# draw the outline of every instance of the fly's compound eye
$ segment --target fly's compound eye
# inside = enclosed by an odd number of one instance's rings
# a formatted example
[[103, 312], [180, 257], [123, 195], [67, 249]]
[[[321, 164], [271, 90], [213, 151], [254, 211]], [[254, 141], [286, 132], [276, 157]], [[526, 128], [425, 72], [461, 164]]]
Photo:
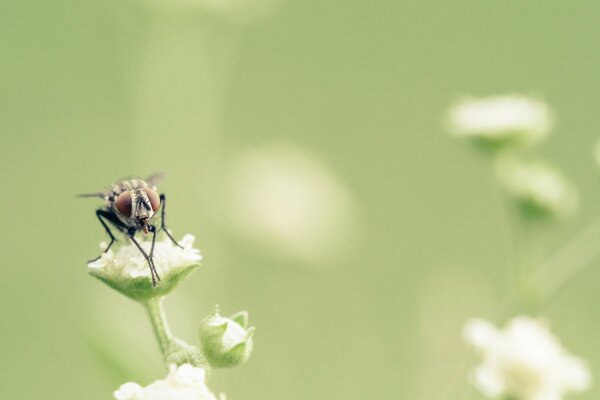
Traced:
[[130, 217], [132, 210], [132, 201], [131, 192], [125, 191], [118, 196], [115, 202], [115, 205], [119, 213], [125, 217]]
[[156, 212], [160, 205], [160, 198], [158, 194], [153, 189], [149, 188], [145, 188], [144, 190], [151, 204], [152, 209], [155, 213]]

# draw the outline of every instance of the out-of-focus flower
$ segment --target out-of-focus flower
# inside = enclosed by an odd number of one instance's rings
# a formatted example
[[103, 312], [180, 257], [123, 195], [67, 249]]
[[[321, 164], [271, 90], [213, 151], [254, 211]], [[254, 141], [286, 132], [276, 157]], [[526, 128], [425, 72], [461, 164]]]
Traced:
[[246, 23], [264, 20], [270, 17], [277, 12], [284, 0], [142, 0], [147, 4], [161, 10], [169, 12], [179, 11], [180, 12], [188, 12], [198, 11], [213, 14], [240, 23]]
[[[178, 282], [184, 278], [199, 265], [202, 258], [198, 249], [193, 248], [194, 236], [187, 233], [179, 243], [183, 248], [176, 246], [167, 238], [155, 243], [153, 258], [157, 272], [161, 280], [156, 288], [152, 287], [151, 274], [147, 261], [137, 247], [133, 244], [122, 246], [114, 253], [112, 249], [102, 254], [99, 259], [88, 264], [89, 273], [104, 282], [111, 287], [136, 300], [142, 300], [152, 297], [164, 295], [174, 288]], [[144, 250], [149, 253], [151, 245], [150, 241], [145, 241], [140, 244]], [[100, 244], [103, 249], [105, 244]]]
[[317, 157], [306, 150], [292, 145], [267, 145], [246, 151], [233, 163], [230, 195], [231, 225], [238, 233], [260, 245], [264, 245], [276, 254], [295, 257], [315, 265], [338, 265], [352, 256], [351, 250], [357, 246], [355, 239], [358, 233], [357, 205], [353, 196], [335, 173]]
[[582, 360], [567, 353], [560, 343], [540, 321], [528, 317], [522, 316], [513, 319], [504, 330], [498, 330], [488, 321], [477, 319], [469, 321], [464, 328], [463, 337], [481, 354], [482, 362], [472, 373], [473, 384], [486, 396], [493, 398], [501, 396], [518, 400], [560, 400], [568, 391], [583, 391], [589, 388], [591, 381], [591, 374]]
[[539, 162], [527, 162], [517, 161], [504, 164], [499, 171], [501, 179], [509, 196], [514, 200], [524, 215], [534, 217], [560, 217], [570, 214], [577, 206], [577, 193], [574, 186], [570, 184], [558, 170]]
[[143, 387], [136, 383], [130, 382], [123, 384], [114, 394], [115, 400], [225, 400], [224, 396], [215, 396], [208, 388], [205, 381], [206, 377], [206, 373], [204, 369], [185, 364], [178, 367], [174, 364], [170, 364], [168, 376], [163, 380], [158, 380], [145, 387]]
[[598, 140], [595, 144], [593, 152], [594, 159], [598, 167], [599, 165], [600, 167], [600, 140]]
[[246, 311], [242, 311], [235, 314], [228, 318], [220, 316], [218, 307], [213, 314], [205, 319], [202, 323], [199, 332], [203, 352], [208, 361], [213, 367], [222, 368], [237, 366], [247, 361], [251, 354], [253, 347], [253, 341], [254, 327], [248, 328], [248, 315]]
[[492, 148], [498, 148], [507, 145], [519, 145], [536, 143], [545, 138], [551, 126], [551, 114], [545, 103], [522, 95], [504, 95], [495, 97], [481, 98], [465, 98], [457, 102], [449, 111], [448, 122], [452, 134], [458, 137], [469, 139]]

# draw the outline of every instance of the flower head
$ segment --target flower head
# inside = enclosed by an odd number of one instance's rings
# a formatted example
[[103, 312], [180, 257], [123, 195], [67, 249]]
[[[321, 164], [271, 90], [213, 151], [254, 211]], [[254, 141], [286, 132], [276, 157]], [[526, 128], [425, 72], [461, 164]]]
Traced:
[[474, 371], [472, 376], [475, 386], [485, 395], [492, 398], [504, 396], [521, 400], [560, 400], [567, 391], [584, 391], [590, 386], [591, 378], [589, 371], [582, 360], [567, 353], [556, 338], [550, 332], [546, 326], [539, 321], [528, 317], [521, 316], [513, 319], [504, 330], [498, 330], [490, 322], [478, 319], [471, 320], [466, 325], [463, 332], [464, 338], [481, 354], [482, 362]]
[[248, 328], [248, 314], [244, 310], [233, 315], [229, 318], [221, 316], [217, 307], [213, 315], [209, 316], [202, 322], [199, 333], [203, 351], [206, 358], [213, 367], [224, 368], [239, 365], [247, 361], [253, 349], [253, 341], [254, 327]]
[[355, 199], [339, 177], [316, 155], [305, 149], [287, 144], [266, 144], [248, 149], [238, 156], [231, 169], [230, 206], [232, 210], [232, 225], [236, 231], [248, 239], [278, 254], [295, 257], [315, 266], [330, 266], [338, 264], [350, 256], [357, 233], [358, 217]]
[[224, 400], [223, 396], [218, 397], [213, 394], [206, 385], [205, 381], [206, 377], [206, 373], [204, 369], [185, 364], [178, 367], [171, 363], [167, 377], [163, 380], [158, 380], [145, 387], [143, 387], [136, 383], [130, 382], [123, 384], [114, 394], [115, 400], [220, 400]]
[[[189, 274], [192, 270], [199, 266], [202, 258], [198, 249], [192, 248], [195, 237], [187, 233], [179, 243], [183, 248], [176, 246], [168, 239], [156, 242], [153, 255], [154, 264], [161, 280], [156, 288], [152, 287], [151, 273], [146, 259], [134, 244], [122, 246], [115, 252], [110, 250], [102, 254], [99, 259], [88, 264], [89, 273], [120, 292], [136, 300], [142, 300], [167, 293], [174, 288], [176, 284]], [[140, 244], [144, 250], [149, 254], [151, 245], [150, 241], [145, 241]]]
[[455, 136], [469, 139], [493, 148], [501, 147], [508, 144], [528, 144], [537, 142], [546, 137], [551, 125], [551, 114], [545, 103], [522, 95], [505, 95], [485, 98], [465, 98], [454, 105], [449, 112], [449, 124], [451, 131]]
[[506, 164], [500, 172], [503, 183], [507, 192], [525, 215], [536, 217], [559, 217], [567, 215], [575, 209], [577, 202], [577, 194], [575, 189], [564, 177], [559, 171], [543, 163], [537, 162], [516, 162]]

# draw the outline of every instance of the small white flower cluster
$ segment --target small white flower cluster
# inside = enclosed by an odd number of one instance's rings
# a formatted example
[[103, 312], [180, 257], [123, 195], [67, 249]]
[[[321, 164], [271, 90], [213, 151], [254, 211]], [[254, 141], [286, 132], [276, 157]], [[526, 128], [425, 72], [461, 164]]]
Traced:
[[517, 141], [530, 143], [539, 141], [546, 136], [551, 126], [551, 117], [549, 109], [543, 102], [521, 95], [505, 95], [486, 98], [466, 98], [456, 103], [449, 112], [449, 124], [454, 135], [467, 138], [480, 139], [493, 142]]
[[565, 216], [575, 209], [577, 204], [577, 194], [575, 188], [555, 169], [542, 162], [530, 162], [518, 150], [525, 146], [538, 143], [546, 137], [552, 125], [551, 113], [547, 105], [541, 101], [522, 95], [504, 95], [486, 98], [467, 98], [457, 103], [450, 109], [448, 118], [451, 131], [455, 136], [467, 139], [491, 152], [495, 159], [498, 174], [507, 193], [526, 217], [544, 218]]
[[565, 215], [572, 211], [575, 207], [577, 202], [577, 194], [575, 190], [562, 175], [556, 170], [542, 163], [536, 163], [516, 162], [506, 168], [502, 177], [507, 191], [523, 206], [552, 215], [560, 216]]
[[[137, 247], [133, 243], [119, 248], [116, 253], [111, 250], [105, 253], [97, 260], [89, 263], [88, 267], [93, 270], [99, 270], [108, 276], [128, 279], [142, 277], [152, 277], [148, 264], [146, 260]], [[195, 237], [187, 233], [179, 243], [183, 249], [175, 245], [167, 238], [161, 241], [155, 243], [153, 258], [156, 269], [160, 277], [177, 270], [193, 264], [198, 264], [202, 258], [199, 250], [193, 247]], [[145, 241], [140, 243], [143, 249], [148, 253], [150, 253], [151, 241]], [[106, 244], [102, 243], [100, 248], [105, 248]]]
[[205, 370], [188, 364], [184, 364], [178, 367], [174, 364], [170, 364], [168, 376], [163, 380], [158, 380], [145, 387], [133, 382], [129, 382], [122, 385], [114, 394], [115, 400], [226, 400], [222, 394], [218, 398], [210, 391], [205, 382], [206, 376]]
[[473, 380], [476, 387], [485, 395], [492, 398], [506, 396], [520, 400], [561, 400], [566, 391], [583, 391], [589, 388], [591, 381], [590, 373], [582, 360], [567, 353], [545, 325], [534, 319], [522, 316], [513, 319], [504, 330], [498, 330], [490, 322], [478, 319], [471, 320], [466, 324], [463, 334], [465, 339], [481, 354], [483, 361], [474, 371]]

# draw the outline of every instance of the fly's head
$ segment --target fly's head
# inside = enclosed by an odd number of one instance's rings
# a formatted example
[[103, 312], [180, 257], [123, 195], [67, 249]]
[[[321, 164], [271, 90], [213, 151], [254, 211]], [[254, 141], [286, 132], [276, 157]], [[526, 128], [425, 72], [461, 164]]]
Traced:
[[138, 229], [143, 230], [146, 235], [149, 231], [150, 221], [160, 206], [160, 198], [156, 191], [149, 187], [129, 190], [122, 192], [116, 199], [114, 203], [115, 208], [122, 218], [128, 221]]

